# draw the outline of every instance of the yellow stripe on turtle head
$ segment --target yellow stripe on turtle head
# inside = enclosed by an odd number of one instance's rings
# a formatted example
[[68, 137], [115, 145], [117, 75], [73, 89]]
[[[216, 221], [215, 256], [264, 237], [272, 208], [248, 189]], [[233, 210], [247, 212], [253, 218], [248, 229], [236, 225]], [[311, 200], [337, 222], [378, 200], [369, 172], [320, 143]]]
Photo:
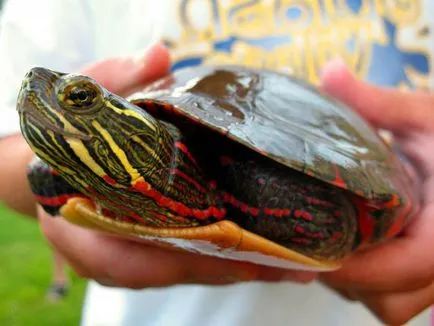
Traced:
[[85, 145], [83, 144], [82, 140], [76, 138], [72, 138], [66, 137], [65, 140], [69, 143], [70, 147], [85, 165], [91, 169], [95, 174], [102, 178], [106, 175], [106, 174], [102, 167], [93, 159]]
[[103, 128], [95, 119], [92, 123], [93, 127], [99, 132], [106, 142], [112, 151], [114, 155], [116, 155], [123, 166], [125, 170], [130, 176], [132, 181], [139, 179], [141, 175], [130, 163], [125, 152], [123, 151], [115, 141], [112, 136], [107, 129]]
[[132, 117], [138, 120], [147, 126], [150, 130], [155, 131], [156, 131], [156, 128], [154, 124], [149, 121], [146, 117], [133, 110], [129, 109], [122, 109], [118, 108], [110, 103], [109, 101], [106, 101], [106, 106], [114, 111], [118, 114], [120, 115], [124, 115]]

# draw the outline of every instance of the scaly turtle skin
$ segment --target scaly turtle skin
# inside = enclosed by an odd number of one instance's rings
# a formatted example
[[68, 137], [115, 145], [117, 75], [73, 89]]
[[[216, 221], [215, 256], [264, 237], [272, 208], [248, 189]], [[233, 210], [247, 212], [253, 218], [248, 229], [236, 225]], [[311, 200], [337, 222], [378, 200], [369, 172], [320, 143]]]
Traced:
[[[416, 211], [418, 199], [404, 165], [372, 128], [351, 110], [323, 95], [313, 88], [288, 76], [268, 71], [233, 66], [213, 67], [204, 66], [180, 71], [154, 83], [143, 92], [127, 100], [112, 94], [88, 77], [51, 71], [43, 68], [33, 68], [24, 79], [17, 103], [22, 133], [38, 158], [29, 168], [29, 180], [38, 202], [52, 215], [61, 214], [72, 222], [126, 236], [148, 238], [230, 258], [283, 267], [324, 270], [337, 268], [345, 257], [362, 246], [376, 243], [396, 235]], [[198, 249], [198, 244], [208, 245], [207, 249]]]

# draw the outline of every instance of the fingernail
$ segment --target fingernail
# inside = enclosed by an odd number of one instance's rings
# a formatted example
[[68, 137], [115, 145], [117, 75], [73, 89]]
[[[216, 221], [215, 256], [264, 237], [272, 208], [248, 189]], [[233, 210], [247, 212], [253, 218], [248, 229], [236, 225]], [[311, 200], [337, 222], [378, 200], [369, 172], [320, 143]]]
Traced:
[[347, 66], [343, 58], [339, 57], [336, 57], [327, 62], [322, 68], [319, 73], [321, 78], [323, 77], [332, 71], [339, 69], [345, 68], [345, 70]]
[[132, 56], [132, 60], [134, 64], [138, 65], [142, 66], [141, 65], [145, 64], [147, 60], [146, 59], [153, 47], [153, 44], [151, 47], [150, 45], [147, 49], [141, 50], [137, 53]]
[[146, 65], [149, 63], [147, 62], [152, 62], [154, 58], [154, 54], [159, 50], [156, 49], [164, 48], [163, 44], [158, 43], [150, 45], [147, 49], [145, 49], [140, 51], [140, 52], [133, 56], [133, 62], [138, 65]]

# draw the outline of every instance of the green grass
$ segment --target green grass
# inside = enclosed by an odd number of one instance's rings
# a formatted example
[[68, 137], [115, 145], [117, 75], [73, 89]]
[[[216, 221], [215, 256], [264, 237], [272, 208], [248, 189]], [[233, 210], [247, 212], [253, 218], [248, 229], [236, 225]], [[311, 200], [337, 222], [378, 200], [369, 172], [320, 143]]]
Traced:
[[83, 299], [86, 282], [71, 273], [71, 285], [70, 294], [64, 301], [57, 303], [50, 303], [45, 300], [46, 291], [51, 282], [52, 268], [51, 252], [35, 220], [20, 215], [10, 211], [0, 202], [0, 326], [22, 326], [79, 325]]

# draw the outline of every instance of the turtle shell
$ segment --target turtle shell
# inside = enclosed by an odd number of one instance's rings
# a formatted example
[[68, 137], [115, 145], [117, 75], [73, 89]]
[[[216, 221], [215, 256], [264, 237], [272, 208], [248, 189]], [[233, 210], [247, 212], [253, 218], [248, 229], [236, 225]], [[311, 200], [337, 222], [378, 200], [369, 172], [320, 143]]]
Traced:
[[345, 189], [376, 205], [387, 202], [397, 197], [401, 201], [410, 200], [408, 190], [411, 186], [411, 182], [402, 163], [373, 128], [354, 111], [302, 81], [272, 71], [236, 66], [203, 66], [192, 68], [182, 69], [130, 97], [131, 102], [138, 104], [146, 98], [171, 104], [178, 113], [209, 127], [288, 167], [309, 175], [335, 186]]

